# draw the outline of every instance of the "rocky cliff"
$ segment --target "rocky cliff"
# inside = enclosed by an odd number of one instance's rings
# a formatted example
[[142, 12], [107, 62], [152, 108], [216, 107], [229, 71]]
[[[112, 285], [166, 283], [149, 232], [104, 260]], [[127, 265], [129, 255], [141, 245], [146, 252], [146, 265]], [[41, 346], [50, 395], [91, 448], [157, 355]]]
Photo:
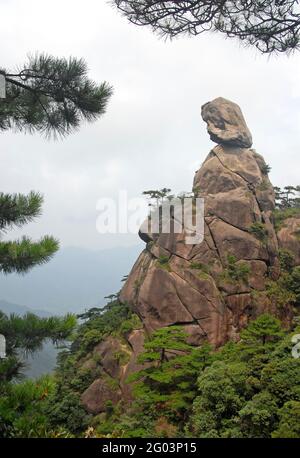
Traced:
[[[117, 401], [122, 398], [130, 398], [130, 389], [125, 382], [127, 375], [137, 369], [136, 357], [142, 349], [145, 335], [161, 327], [181, 324], [188, 334], [190, 343], [197, 345], [207, 339], [215, 348], [230, 339], [238, 341], [240, 330], [252, 319], [266, 311], [278, 316], [288, 325], [292, 315], [292, 308], [288, 305], [280, 308], [267, 292], [266, 283], [280, 277], [279, 244], [295, 252], [298, 259], [296, 263], [300, 263], [299, 241], [293, 233], [300, 228], [300, 220], [293, 218], [276, 234], [273, 221], [275, 199], [273, 187], [268, 177], [268, 167], [263, 158], [252, 148], [252, 138], [241, 111], [237, 105], [223, 98], [218, 98], [202, 106], [202, 117], [206, 124], [211, 140], [217, 144], [208, 155], [194, 177], [193, 190], [194, 196], [204, 198], [204, 237], [202, 242], [193, 245], [185, 243], [187, 235], [185, 228], [179, 233], [150, 233], [147, 223], [141, 227], [140, 236], [146, 243], [145, 249], [138, 258], [120, 294], [121, 301], [128, 304], [141, 320], [141, 326], [129, 334], [125, 345], [112, 336], [93, 350], [100, 354], [106, 377], [97, 379], [83, 394], [82, 402], [89, 411], [95, 413], [103, 411], [107, 400]], [[127, 353], [126, 363], [117, 365], [113, 357], [115, 351]], [[116, 382], [115, 389], [112, 385], [112, 380]]]
[[[200, 244], [192, 245], [185, 244], [185, 233], [173, 234], [159, 234], [141, 233], [141, 237], [148, 242], [145, 250], [138, 259], [121, 293], [121, 300], [130, 303], [141, 319], [148, 333], [159, 327], [182, 324], [190, 336], [190, 340], [196, 345], [206, 338], [216, 347], [230, 339], [238, 339], [239, 330], [251, 319], [264, 311], [275, 311], [267, 296], [258, 293], [265, 291], [265, 283], [268, 277], [277, 278], [279, 274], [278, 243], [272, 220], [272, 213], [275, 207], [274, 191], [267, 175], [267, 166], [263, 158], [251, 148], [252, 139], [240, 109], [237, 105], [222, 98], [218, 98], [202, 107], [202, 117], [206, 122], [211, 139], [218, 144], [209, 154], [194, 178], [193, 190], [197, 197], [203, 197], [205, 202], [205, 221], [204, 240]], [[161, 257], [169, 259], [167, 263], [160, 264]]]

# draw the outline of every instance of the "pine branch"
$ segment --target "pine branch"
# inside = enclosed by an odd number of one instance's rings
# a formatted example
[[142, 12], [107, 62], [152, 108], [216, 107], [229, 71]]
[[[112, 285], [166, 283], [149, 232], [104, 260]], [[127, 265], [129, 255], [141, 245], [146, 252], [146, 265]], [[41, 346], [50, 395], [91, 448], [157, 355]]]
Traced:
[[19, 360], [18, 350], [22, 350], [26, 354], [34, 352], [42, 348], [43, 343], [46, 339], [50, 339], [56, 343], [70, 339], [77, 323], [74, 315], [68, 314], [63, 317], [59, 317], [41, 318], [31, 313], [29, 313], [22, 317], [15, 314], [8, 316], [0, 311], [0, 333], [4, 335], [6, 339], [6, 349], [8, 358], [4, 360], [0, 360], [0, 382], [7, 381], [20, 376], [24, 366], [23, 362]]
[[28, 195], [18, 194], [10, 194], [0, 193], [0, 230], [5, 230], [13, 226], [20, 227], [25, 224], [33, 221], [37, 217], [41, 215], [41, 208], [43, 201], [43, 197], [38, 193], [31, 191]]
[[21, 273], [25, 273], [34, 266], [43, 264], [49, 261], [58, 249], [59, 247], [59, 242], [51, 236], [45, 236], [38, 242], [32, 242], [30, 238], [24, 237], [18, 241], [0, 241], [0, 271], [6, 274], [14, 272]]
[[63, 58], [59, 59], [48, 55], [41, 54], [29, 58], [23, 69], [16, 73], [11, 73], [0, 69], [0, 73], [4, 75], [7, 83], [6, 98], [0, 101], [0, 130], [5, 130], [13, 128], [22, 131], [32, 132], [37, 131], [48, 136], [64, 136], [77, 129], [83, 121], [92, 122], [105, 113], [108, 101], [112, 94], [112, 87], [106, 82], [98, 84], [88, 78], [87, 66], [84, 60], [72, 58], [67, 59]]
[[280, 52], [287, 53], [300, 48], [300, 13], [298, 0], [239, 0], [235, 1], [219, 0], [158, 1], [154, 0], [110, 0], [132, 24], [143, 26], [150, 26], [152, 30], [162, 36], [173, 38], [182, 35], [197, 35], [210, 31], [221, 33], [228, 37], [236, 37], [247, 45], [254, 46], [262, 53], [276, 53]]

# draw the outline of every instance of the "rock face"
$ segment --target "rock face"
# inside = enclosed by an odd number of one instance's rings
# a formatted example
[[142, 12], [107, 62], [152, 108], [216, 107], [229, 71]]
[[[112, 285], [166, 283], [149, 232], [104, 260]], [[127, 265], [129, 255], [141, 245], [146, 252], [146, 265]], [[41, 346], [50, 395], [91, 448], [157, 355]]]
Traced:
[[250, 148], [252, 145], [252, 139], [251, 134], [247, 126], [242, 113], [238, 105], [226, 99], [220, 97], [202, 106], [202, 115], [203, 119], [207, 124], [207, 129], [210, 136], [211, 140], [219, 144], [235, 146], [243, 148]]
[[[289, 306], [279, 311], [266, 294], [266, 280], [276, 280], [280, 274], [278, 251], [278, 238], [281, 245], [297, 253], [297, 263], [300, 264], [299, 244], [295, 245], [298, 235], [300, 221], [288, 220], [277, 236], [274, 229], [272, 213], [275, 207], [274, 191], [267, 175], [267, 168], [263, 157], [250, 148], [252, 139], [238, 105], [221, 98], [202, 106], [202, 115], [208, 126], [208, 131], [213, 141], [218, 143], [208, 155], [201, 167], [195, 174], [193, 185], [194, 196], [204, 198], [204, 235], [202, 243], [186, 244], [190, 229], [183, 229], [178, 233], [150, 233], [147, 221], [141, 226], [139, 234], [146, 246], [136, 262], [120, 294], [120, 300], [128, 304], [141, 320], [141, 328], [133, 330], [128, 337], [125, 345], [115, 337], [110, 337], [95, 348], [94, 352], [100, 359], [102, 374], [82, 395], [82, 404], [92, 413], [104, 412], [108, 399], [115, 403], [122, 399], [130, 399], [131, 394], [130, 387], [126, 382], [127, 376], [138, 369], [137, 357], [143, 348], [144, 336], [159, 328], [178, 324], [183, 326], [188, 335], [189, 343], [198, 346], [206, 339], [216, 348], [230, 339], [238, 341], [240, 330], [252, 319], [267, 311], [287, 320], [292, 315]], [[126, 358], [116, 358], [121, 352]], [[173, 218], [177, 217], [174, 211]]]
[[295, 265], [300, 265], [300, 242], [299, 244], [300, 236], [300, 217], [292, 217], [285, 220], [283, 225], [280, 229], [277, 234], [280, 247], [289, 251], [294, 255], [295, 261]]
[[110, 336], [95, 347], [92, 353], [82, 365], [81, 369], [86, 369], [98, 374], [94, 381], [83, 393], [81, 397], [82, 404], [88, 412], [95, 415], [106, 411], [108, 400], [115, 404], [121, 401], [127, 401], [131, 399], [131, 386], [126, 382], [127, 376], [142, 368], [137, 362], [137, 355], [142, 352], [144, 341], [144, 331], [141, 329], [134, 329], [127, 337], [127, 344], [116, 337]]
[[272, 220], [272, 213], [275, 207], [274, 191], [266, 172], [267, 168], [263, 157], [250, 148], [252, 140], [240, 109], [237, 105], [223, 98], [219, 98], [202, 106], [202, 115], [212, 139], [219, 143], [209, 154], [194, 178], [193, 188], [195, 196], [204, 198], [205, 203], [204, 218], [204, 239], [200, 244], [190, 245], [185, 243], [186, 231], [179, 233], [148, 233], [148, 224], [143, 224], [139, 235], [147, 244], [134, 266], [121, 293], [121, 300], [131, 305], [141, 320], [148, 334], [163, 326], [182, 324], [189, 335], [190, 342], [198, 346], [205, 338], [216, 348], [229, 339], [238, 339], [240, 330], [253, 318], [265, 311], [277, 313], [264, 291], [267, 278], [276, 280], [280, 273], [278, 254], [278, 242]]

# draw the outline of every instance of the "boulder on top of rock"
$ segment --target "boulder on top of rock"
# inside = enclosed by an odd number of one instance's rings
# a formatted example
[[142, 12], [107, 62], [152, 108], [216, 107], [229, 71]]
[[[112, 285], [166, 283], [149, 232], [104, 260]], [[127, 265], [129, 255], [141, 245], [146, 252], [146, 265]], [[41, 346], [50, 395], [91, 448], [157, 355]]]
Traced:
[[250, 148], [252, 145], [252, 136], [247, 126], [240, 107], [236, 104], [224, 98], [220, 97], [202, 106], [202, 110], [201, 112], [203, 120], [207, 123], [207, 129], [210, 136], [211, 140], [219, 144], [228, 145], [244, 148]]

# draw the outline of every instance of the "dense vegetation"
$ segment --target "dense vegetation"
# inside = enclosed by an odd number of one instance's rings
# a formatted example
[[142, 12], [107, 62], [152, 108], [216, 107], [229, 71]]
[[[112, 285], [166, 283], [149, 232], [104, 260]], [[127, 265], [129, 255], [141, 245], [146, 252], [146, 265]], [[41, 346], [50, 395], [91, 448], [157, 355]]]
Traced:
[[[135, 402], [124, 410], [124, 406], [107, 403], [107, 412], [96, 416], [88, 415], [80, 404], [80, 395], [91, 382], [91, 373], [80, 369], [80, 362], [92, 344], [90, 338], [98, 332], [98, 340], [113, 332], [121, 338], [120, 325], [122, 320], [126, 331], [136, 324], [128, 308], [114, 300], [103, 313], [94, 312], [88, 320], [79, 327], [77, 335], [70, 351], [61, 354], [56, 377], [47, 377], [35, 382], [29, 381], [16, 385], [10, 385], [9, 390], [1, 397], [0, 408], [2, 423], [1, 435], [20, 437], [68, 437], [92, 435], [96, 437], [178, 437], [300, 437], [300, 361], [292, 356], [292, 337], [300, 332], [299, 326], [289, 333], [284, 330], [277, 319], [269, 315], [262, 315], [243, 331], [239, 343], [230, 342], [216, 352], [206, 345], [196, 348], [186, 343], [186, 335], [180, 327], [163, 328], [152, 334], [145, 345], [145, 350], [140, 357], [140, 361], [146, 364], [145, 368], [131, 376], [131, 382], [135, 381]], [[115, 318], [116, 325], [112, 324], [111, 317], [112, 312]]]

